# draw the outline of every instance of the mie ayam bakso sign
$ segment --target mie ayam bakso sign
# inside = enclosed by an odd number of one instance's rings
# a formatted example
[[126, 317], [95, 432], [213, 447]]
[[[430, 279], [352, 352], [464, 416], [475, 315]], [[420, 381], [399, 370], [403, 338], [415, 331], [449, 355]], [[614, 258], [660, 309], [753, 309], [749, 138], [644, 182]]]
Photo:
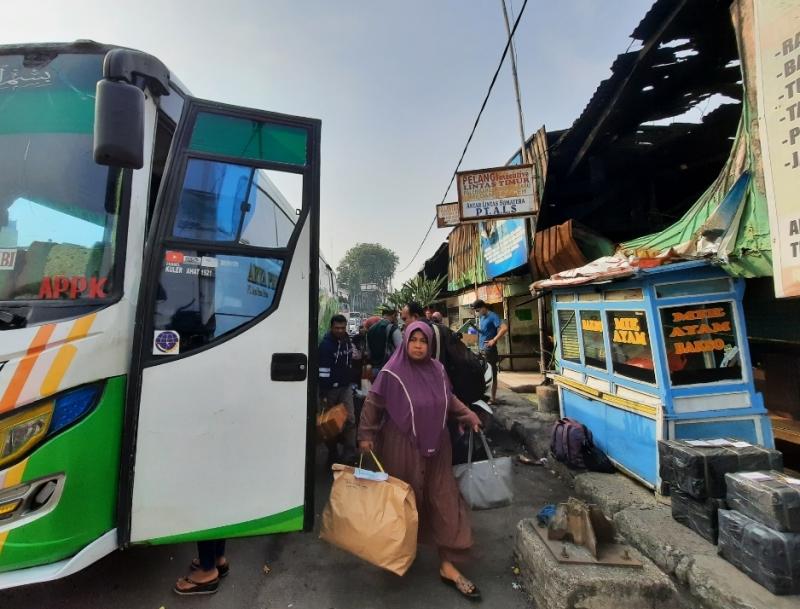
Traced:
[[475, 222], [494, 219], [534, 215], [538, 211], [534, 193], [534, 171], [532, 165], [518, 165], [462, 172], [457, 174], [459, 209], [461, 222]]

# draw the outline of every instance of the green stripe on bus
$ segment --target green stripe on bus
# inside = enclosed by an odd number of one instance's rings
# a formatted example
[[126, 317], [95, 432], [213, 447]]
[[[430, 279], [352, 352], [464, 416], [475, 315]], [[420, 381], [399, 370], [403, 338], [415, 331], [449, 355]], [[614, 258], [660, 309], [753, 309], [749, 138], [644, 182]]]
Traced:
[[45, 91], [40, 89], [18, 91], [11, 95], [0, 95], [0, 135], [50, 133], [92, 134], [94, 121], [94, 92], [84, 93], [68, 90]]
[[143, 543], [158, 545], [213, 539], [222, 539], [298, 531], [303, 529], [304, 507], [300, 506], [277, 514], [237, 524], [228, 525], [204, 530], [162, 537], [147, 541]]
[[306, 165], [307, 153], [307, 134], [306, 129], [217, 114], [201, 112], [197, 116], [189, 148], [194, 151], [260, 161], [276, 162], [302, 166]]
[[66, 477], [63, 493], [53, 511], [27, 524], [11, 529], [0, 557], [0, 572], [55, 562], [72, 556], [116, 526], [115, 522], [117, 498], [119, 460], [126, 378], [121, 376], [108, 379], [100, 401], [92, 412], [78, 423], [44, 443], [30, 455], [22, 482], [64, 472]]

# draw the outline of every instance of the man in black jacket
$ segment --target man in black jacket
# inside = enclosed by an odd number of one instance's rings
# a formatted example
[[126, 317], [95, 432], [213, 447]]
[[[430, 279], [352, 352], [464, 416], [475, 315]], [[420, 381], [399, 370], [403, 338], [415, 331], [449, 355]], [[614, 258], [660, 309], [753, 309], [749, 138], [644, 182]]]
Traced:
[[[356, 455], [356, 426], [354, 410], [353, 392], [350, 380], [352, 353], [352, 345], [347, 332], [347, 319], [342, 315], [337, 314], [331, 318], [330, 329], [324, 336], [319, 346], [319, 388], [320, 408], [322, 409], [339, 404], [345, 404], [348, 415], [341, 437], [344, 451], [341, 461], [348, 463], [354, 460]], [[336, 443], [329, 444], [329, 461], [334, 462], [338, 457]]]

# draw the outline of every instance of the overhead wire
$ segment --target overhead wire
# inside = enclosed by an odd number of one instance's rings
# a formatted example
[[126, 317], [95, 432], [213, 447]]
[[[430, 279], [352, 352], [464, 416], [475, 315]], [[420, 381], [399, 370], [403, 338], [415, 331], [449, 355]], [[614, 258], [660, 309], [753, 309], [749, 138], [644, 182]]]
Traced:
[[[468, 148], [476, 131], [479, 122], [490, 96], [506, 57], [518, 25], [524, 13], [528, 0], [524, 0], [520, 12], [515, 21], [496, 70], [490, 84], [471, 131], [463, 149], [461, 156], [451, 177], [451, 179], [443, 195], [441, 203], [444, 203], [451, 188], [454, 182], [458, 171], [465, 157]], [[407, 265], [396, 272], [401, 273], [408, 269], [414, 261], [424, 245], [436, 221], [436, 213], [429, 226], [419, 246]]]

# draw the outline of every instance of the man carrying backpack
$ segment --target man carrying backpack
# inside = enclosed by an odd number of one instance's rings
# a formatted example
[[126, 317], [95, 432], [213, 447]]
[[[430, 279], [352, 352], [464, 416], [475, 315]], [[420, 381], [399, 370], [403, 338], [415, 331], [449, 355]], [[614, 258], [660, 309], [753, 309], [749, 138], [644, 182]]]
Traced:
[[478, 299], [471, 306], [479, 314], [479, 324], [478, 328], [479, 338], [479, 348], [492, 369], [492, 384], [490, 404], [496, 404], [496, 399], [499, 353], [496, 345], [499, 339], [508, 332], [508, 325], [497, 314], [491, 311], [483, 300]]
[[397, 324], [397, 310], [384, 308], [382, 314], [382, 319], [370, 326], [367, 332], [366, 340], [368, 353], [372, 367], [373, 381], [380, 370], [386, 363], [393, 353], [402, 343], [402, 334]]

